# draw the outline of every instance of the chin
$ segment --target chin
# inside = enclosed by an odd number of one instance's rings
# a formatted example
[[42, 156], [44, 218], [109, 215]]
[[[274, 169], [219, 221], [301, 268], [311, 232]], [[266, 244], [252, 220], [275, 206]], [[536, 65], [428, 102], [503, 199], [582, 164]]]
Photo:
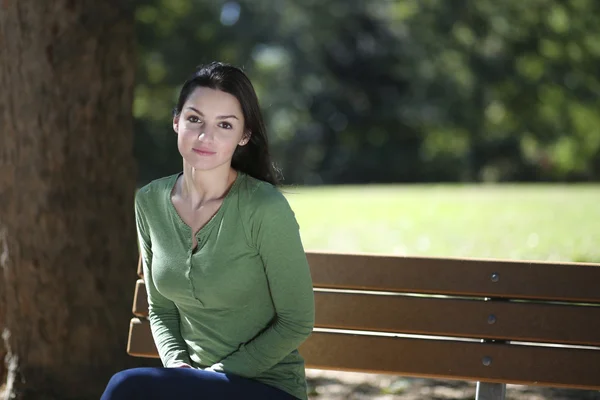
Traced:
[[217, 159], [215, 158], [211, 160], [209, 156], [207, 159], [202, 159], [202, 157], [194, 154], [190, 157], [186, 157], [185, 161], [189, 166], [195, 170], [200, 171], [209, 171], [221, 168], [225, 168], [230, 166], [230, 161], [228, 164], [227, 160]]
[[189, 166], [195, 170], [200, 171], [210, 171], [218, 168], [219, 166], [218, 164], [212, 163], [201, 163], [195, 162], [197, 163], [188, 163]]

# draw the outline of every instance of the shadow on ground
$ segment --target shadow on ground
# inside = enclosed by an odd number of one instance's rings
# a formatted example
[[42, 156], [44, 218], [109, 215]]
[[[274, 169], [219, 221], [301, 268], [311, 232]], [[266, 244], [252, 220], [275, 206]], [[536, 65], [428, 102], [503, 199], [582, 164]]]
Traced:
[[[474, 400], [476, 393], [476, 384], [471, 382], [444, 380], [409, 378], [385, 375], [313, 370], [307, 370], [310, 400], [361, 400], [365, 399], [378, 400], [389, 400], [393, 399], [404, 400]], [[600, 400], [600, 391], [591, 391], [516, 385], [508, 385], [506, 400]]]

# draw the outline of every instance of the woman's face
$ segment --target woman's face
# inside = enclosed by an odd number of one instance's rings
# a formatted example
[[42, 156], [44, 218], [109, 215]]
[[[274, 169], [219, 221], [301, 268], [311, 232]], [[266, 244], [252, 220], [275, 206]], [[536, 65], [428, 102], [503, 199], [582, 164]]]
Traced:
[[236, 97], [228, 93], [222, 91], [204, 87], [198, 87], [191, 94], [185, 103], [181, 112], [173, 121], [173, 127], [178, 136], [178, 149], [185, 162], [195, 169], [200, 170], [211, 170], [221, 167], [230, 167], [232, 158], [235, 150], [238, 145], [242, 146], [248, 143], [249, 135], [245, 135], [245, 123], [240, 104]]

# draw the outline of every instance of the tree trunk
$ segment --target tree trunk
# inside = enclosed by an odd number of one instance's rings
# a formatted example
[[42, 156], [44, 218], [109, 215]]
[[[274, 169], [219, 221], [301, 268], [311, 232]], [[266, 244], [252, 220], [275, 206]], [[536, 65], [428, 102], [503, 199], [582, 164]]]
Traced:
[[123, 7], [130, 2], [118, 0], [64, 0], [50, 1], [28, 0], [1, 0], [0, 6], [0, 300], [5, 299], [0, 313], [6, 357], [6, 398], [26, 399], [98, 399], [111, 374], [134, 363], [134, 359], [126, 355], [126, 340], [135, 280], [136, 250], [133, 207], [136, 174], [132, 154], [132, 99], [135, 65], [134, 54], [133, 11]]

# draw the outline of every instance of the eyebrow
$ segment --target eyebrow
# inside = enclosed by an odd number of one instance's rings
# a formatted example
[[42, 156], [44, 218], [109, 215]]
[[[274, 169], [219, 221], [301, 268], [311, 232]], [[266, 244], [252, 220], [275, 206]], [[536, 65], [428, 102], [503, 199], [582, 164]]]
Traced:
[[[218, 116], [217, 119], [224, 119], [233, 118], [239, 120], [237, 116], [233, 115], [221, 115], [223, 116]], [[199, 110], [191, 106], [188, 106], [187, 109], [190, 109], [202, 116], [204, 116], [204, 114]]]

